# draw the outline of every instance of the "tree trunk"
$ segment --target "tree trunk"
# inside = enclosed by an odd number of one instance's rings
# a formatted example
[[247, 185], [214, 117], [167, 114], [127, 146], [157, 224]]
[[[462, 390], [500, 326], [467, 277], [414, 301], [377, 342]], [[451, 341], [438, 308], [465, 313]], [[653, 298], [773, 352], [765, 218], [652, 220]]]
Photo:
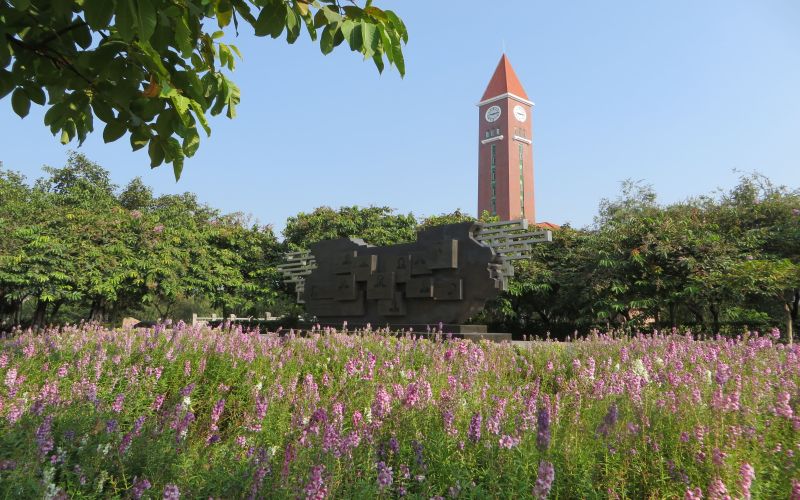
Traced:
[[41, 328], [44, 326], [48, 303], [40, 298], [37, 298], [37, 303], [35, 311], [32, 320], [32, 326], [35, 328]]
[[49, 323], [53, 324], [57, 323], [56, 318], [61, 306], [62, 306], [64, 302], [63, 300], [59, 300], [54, 303], [49, 316]]
[[105, 302], [102, 298], [94, 299], [91, 305], [89, 317], [89, 321], [104, 322], [105, 320]]
[[687, 305], [688, 310], [694, 315], [696, 324], [700, 326], [701, 330], [705, 327], [705, 319], [701, 309], [690, 304]]
[[793, 343], [793, 328], [792, 305], [789, 303], [785, 303], [784, 306], [786, 313], [786, 337], [789, 345], [791, 346]]
[[720, 330], [720, 324], [719, 317], [720, 313], [717, 305], [712, 304], [709, 308], [710, 312], [712, 316], [712, 334], [719, 334]]
[[671, 327], [673, 328], [677, 327], [676, 318], [676, 304], [674, 303], [670, 303], [669, 306], [669, 322]]

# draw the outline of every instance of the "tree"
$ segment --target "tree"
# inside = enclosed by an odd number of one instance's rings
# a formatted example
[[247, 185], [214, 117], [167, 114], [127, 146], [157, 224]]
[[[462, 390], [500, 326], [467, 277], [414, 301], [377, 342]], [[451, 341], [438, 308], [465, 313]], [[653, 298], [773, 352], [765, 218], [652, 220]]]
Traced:
[[380, 9], [367, 0], [362, 8], [353, 2], [343, 7], [338, 0], [189, 0], [178, 2], [167, 0], [0, 0], [0, 100], [11, 94], [12, 109], [21, 117], [28, 115], [31, 102], [48, 108], [43, 121], [66, 144], [75, 139], [81, 144], [95, 127], [94, 117], [105, 123], [102, 138], [110, 143], [128, 134], [133, 151], [147, 147], [152, 167], [172, 163], [176, 180], [180, 177], [185, 157], [192, 157], [200, 145], [200, 128], [210, 135], [207, 116], [224, 112], [233, 119], [241, 93], [224, 72], [234, 70], [238, 47], [224, 42], [230, 23], [237, 34], [241, 23], [251, 25], [256, 36], [277, 38], [285, 32], [287, 42], [293, 43], [305, 28], [312, 40], [318, 40], [324, 55], [346, 40], [352, 50], [372, 59], [380, 72], [384, 69], [384, 58], [403, 75], [405, 70], [401, 44], [408, 42], [405, 24], [391, 11]]
[[405, 215], [393, 213], [393, 209], [386, 207], [370, 207], [364, 208], [354, 206], [350, 207], [341, 207], [338, 211], [328, 207], [319, 207], [309, 214], [300, 212], [297, 216], [288, 218], [283, 233], [287, 245], [292, 249], [307, 248], [312, 244], [321, 240], [352, 237], [363, 239], [366, 243], [379, 246], [415, 241], [416, 221], [412, 214]]
[[476, 222], [476, 218], [459, 210], [461, 209], [456, 209], [454, 212], [426, 217], [418, 226], [419, 231], [420, 230], [441, 225], [465, 222]]

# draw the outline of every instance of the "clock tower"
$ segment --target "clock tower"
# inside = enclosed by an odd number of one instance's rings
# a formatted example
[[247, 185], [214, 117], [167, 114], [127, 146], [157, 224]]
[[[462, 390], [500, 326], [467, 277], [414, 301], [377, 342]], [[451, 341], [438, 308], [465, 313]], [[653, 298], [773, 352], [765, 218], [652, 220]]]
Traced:
[[532, 109], [534, 104], [529, 99], [504, 53], [478, 105], [479, 110], [478, 195], [478, 217], [486, 210], [492, 215], [497, 215], [501, 220], [526, 219], [531, 223], [535, 223], [532, 137]]

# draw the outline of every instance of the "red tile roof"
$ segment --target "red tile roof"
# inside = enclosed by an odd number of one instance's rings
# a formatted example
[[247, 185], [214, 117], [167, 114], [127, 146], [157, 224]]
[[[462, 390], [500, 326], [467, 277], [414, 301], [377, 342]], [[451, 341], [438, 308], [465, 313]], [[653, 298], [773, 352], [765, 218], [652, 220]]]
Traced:
[[550, 230], [556, 229], [556, 230], [561, 228], [561, 226], [560, 225], [548, 222], [539, 222], [534, 225], [543, 229], [552, 229]]
[[483, 101], [503, 94], [510, 93], [527, 100], [530, 100], [518, 79], [507, 57], [503, 54], [491, 79], [481, 99]]

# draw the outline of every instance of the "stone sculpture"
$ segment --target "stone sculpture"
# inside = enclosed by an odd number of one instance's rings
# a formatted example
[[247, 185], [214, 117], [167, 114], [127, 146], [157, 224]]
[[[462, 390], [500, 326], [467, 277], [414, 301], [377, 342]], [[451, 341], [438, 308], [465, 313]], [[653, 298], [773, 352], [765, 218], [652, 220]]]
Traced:
[[305, 278], [301, 296], [306, 305], [306, 311], [322, 323], [341, 324], [344, 320], [353, 325], [370, 323], [374, 328], [389, 324], [395, 327], [445, 324], [460, 325], [482, 309], [485, 303], [507, 287], [507, 277], [513, 274], [513, 267], [489, 247], [474, 238], [481, 224], [467, 222], [429, 228], [418, 233], [416, 242], [382, 247], [371, 246], [358, 239], [338, 239], [318, 242], [310, 247], [316, 267]]

